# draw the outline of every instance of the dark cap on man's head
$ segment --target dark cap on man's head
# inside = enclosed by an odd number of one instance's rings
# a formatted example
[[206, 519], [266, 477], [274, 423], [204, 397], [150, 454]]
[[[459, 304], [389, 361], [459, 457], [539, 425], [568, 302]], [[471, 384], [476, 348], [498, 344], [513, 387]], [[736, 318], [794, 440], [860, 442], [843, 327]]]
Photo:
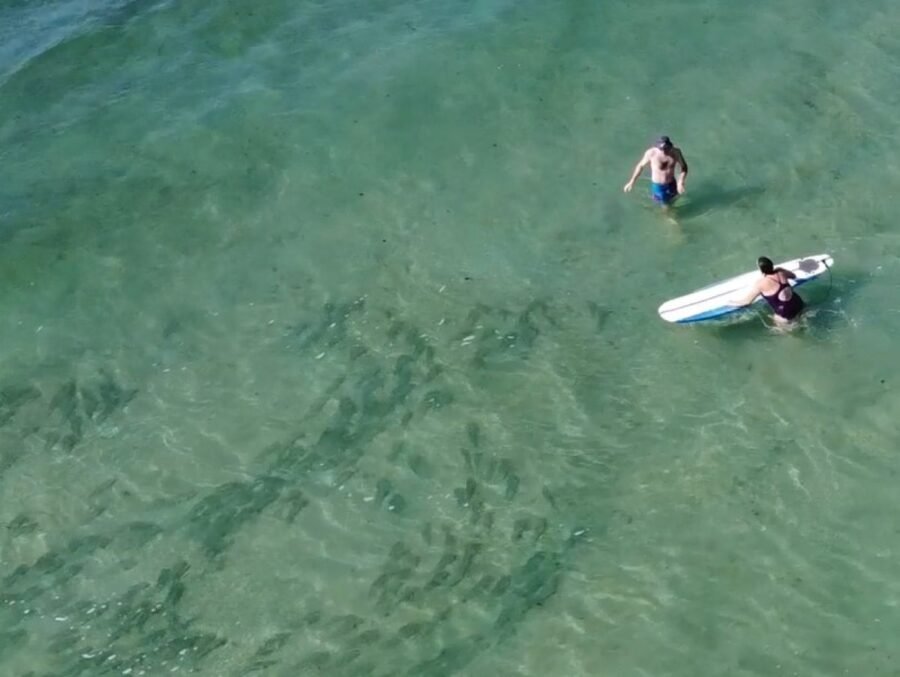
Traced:
[[657, 142], [656, 146], [661, 149], [666, 149], [672, 147], [672, 142], [670, 138], [665, 135], [661, 135]]

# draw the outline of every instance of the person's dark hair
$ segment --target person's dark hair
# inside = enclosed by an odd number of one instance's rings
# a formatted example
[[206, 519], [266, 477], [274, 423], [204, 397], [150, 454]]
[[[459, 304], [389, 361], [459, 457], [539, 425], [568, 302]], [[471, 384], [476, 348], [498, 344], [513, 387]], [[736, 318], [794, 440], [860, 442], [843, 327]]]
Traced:
[[757, 262], [759, 270], [765, 275], [770, 275], [774, 273], [774, 264], [768, 257], [762, 256], [759, 257]]
[[673, 143], [667, 135], [663, 135], [658, 139], [657, 143], [657, 147], [663, 150], [668, 150], [673, 147]]

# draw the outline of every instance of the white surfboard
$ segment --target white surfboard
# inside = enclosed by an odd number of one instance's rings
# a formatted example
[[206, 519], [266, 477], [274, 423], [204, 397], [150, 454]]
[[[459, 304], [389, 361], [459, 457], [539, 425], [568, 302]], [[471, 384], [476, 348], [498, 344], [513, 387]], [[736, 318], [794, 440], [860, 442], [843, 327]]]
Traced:
[[[759, 279], [761, 273], [756, 270], [708, 286], [686, 295], [665, 302], [658, 309], [659, 315], [666, 321], [676, 323], [691, 323], [719, 319], [746, 308], [731, 306], [729, 302], [747, 292], [752, 284]], [[775, 266], [793, 272], [797, 278], [790, 281], [792, 286], [798, 286], [815, 279], [830, 269], [833, 264], [833, 258], [827, 254], [820, 254], [796, 259], [777, 264]], [[752, 304], [766, 302], [759, 295]]]

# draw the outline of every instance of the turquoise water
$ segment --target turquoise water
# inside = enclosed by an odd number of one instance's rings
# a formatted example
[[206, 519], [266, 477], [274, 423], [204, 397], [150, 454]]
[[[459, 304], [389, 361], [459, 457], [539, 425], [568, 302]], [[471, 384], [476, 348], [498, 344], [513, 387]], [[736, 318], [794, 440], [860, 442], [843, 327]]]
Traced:
[[[900, 606], [897, 512], [900, 242], [895, 223], [900, 127], [900, 8], [889, 2], [605, 2], [323, 3], [7, 2], [0, 7], [0, 600], [0, 673], [12, 675], [425, 675], [871, 675], [896, 673]], [[834, 276], [803, 290], [815, 310], [800, 333], [775, 335], [761, 316], [725, 327], [676, 327], [660, 322], [655, 310], [664, 300], [750, 268], [760, 253], [783, 259], [822, 252], [835, 256]], [[646, 178], [630, 196], [620, 190], [645, 145], [659, 133], [670, 133], [691, 162], [688, 193], [670, 222], [649, 204]]]

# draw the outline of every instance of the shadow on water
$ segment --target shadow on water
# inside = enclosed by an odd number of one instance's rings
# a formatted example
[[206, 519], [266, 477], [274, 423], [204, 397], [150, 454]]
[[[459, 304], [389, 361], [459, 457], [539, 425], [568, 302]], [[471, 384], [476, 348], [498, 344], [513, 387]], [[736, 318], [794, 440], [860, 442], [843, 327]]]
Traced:
[[833, 278], [823, 279], [821, 283], [800, 291], [810, 308], [807, 320], [808, 327], [816, 338], [827, 338], [833, 330], [847, 326], [851, 321], [848, 317], [847, 311], [852, 309], [858, 296], [863, 292], [870, 282], [870, 276], [863, 270], [839, 270], [837, 274], [832, 271]]
[[756, 198], [766, 191], [762, 186], [745, 186], [729, 188], [705, 181], [695, 189], [689, 189], [683, 202], [676, 203], [672, 215], [679, 219], [691, 218], [703, 215], [713, 210], [738, 205]]

